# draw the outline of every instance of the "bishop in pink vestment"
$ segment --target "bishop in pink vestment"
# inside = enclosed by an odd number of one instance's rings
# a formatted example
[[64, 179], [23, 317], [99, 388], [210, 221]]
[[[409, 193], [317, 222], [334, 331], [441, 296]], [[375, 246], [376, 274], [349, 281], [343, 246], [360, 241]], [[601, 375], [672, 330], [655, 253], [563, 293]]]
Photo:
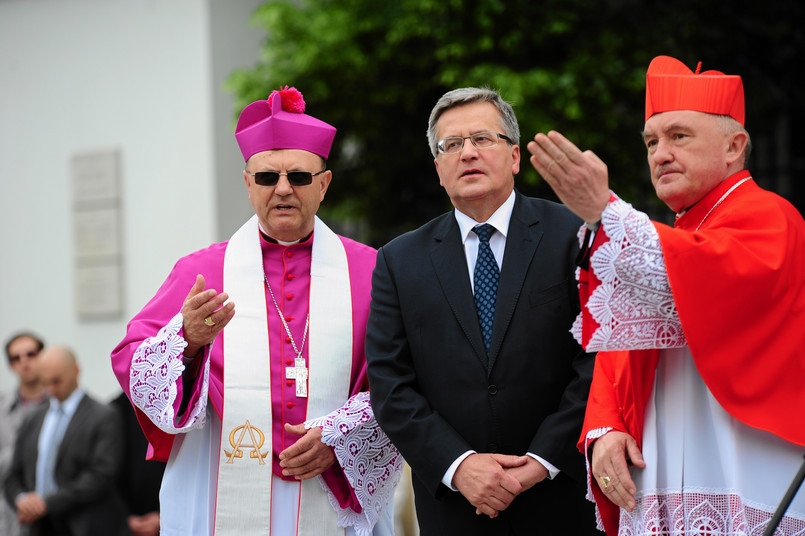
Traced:
[[[225, 372], [237, 364], [241, 354], [226, 354], [227, 325], [238, 320], [238, 303], [228, 302], [228, 286], [238, 282], [239, 250], [232, 241], [259, 252], [263, 265], [247, 267], [258, 275], [263, 294], [256, 303], [264, 305], [269, 357], [267, 371], [257, 367], [246, 372], [259, 379], [269, 375], [271, 430], [255, 428], [249, 433], [264, 434], [271, 444], [271, 473], [278, 479], [294, 483], [318, 475], [342, 526], [349, 526], [358, 534], [369, 534], [380, 518], [374, 534], [379, 533], [402, 466], [402, 459], [376, 424], [368, 401], [364, 339], [376, 250], [334, 233], [314, 215], [331, 179], [331, 172], [322, 169], [336, 129], [305, 114], [301, 93], [286, 88], [244, 109], [236, 133], [247, 164], [244, 177], [256, 215], [230, 241], [212, 245], [180, 259], [154, 297], [129, 323], [126, 336], [112, 354], [112, 366], [124, 391], [131, 398], [155, 459], [169, 461], [166, 480], [172, 466], [197, 469], [208, 495], [199, 494], [199, 516], [185, 527], [180, 516], [174, 526], [163, 528], [163, 534], [190, 534], [202, 527], [212, 535], [221, 498], [215, 483], [218, 451], [229, 447], [236, 432], [221, 428], [227, 396]], [[340, 352], [315, 366], [309, 351], [312, 342], [327, 325], [352, 326], [327, 337], [346, 340], [338, 348], [351, 348], [351, 352]], [[299, 469], [300, 454], [287, 454], [302, 436], [315, 438], [319, 427], [322, 445], [306, 451], [332, 465], [326, 468]], [[329, 318], [314, 311], [311, 278], [315, 265], [320, 277], [319, 292], [327, 293], [324, 301], [350, 301], [337, 305], [352, 318]], [[309, 403], [321, 395], [312, 387], [330, 382], [345, 389], [327, 397], [333, 411], [326, 415], [309, 413]], [[250, 510], [271, 509], [273, 502], [236, 512], [236, 525], [249, 527]], [[294, 519], [284, 522], [296, 534], [315, 533]], [[190, 465], [179, 460], [184, 451], [199, 458]], [[349, 285], [331, 297], [328, 285]], [[247, 412], [260, 403], [247, 398]], [[284, 511], [271, 511], [271, 517], [291, 515]], [[342, 370], [350, 377], [326, 377]], [[343, 271], [348, 279], [329, 278]], [[336, 250], [344, 256], [317, 253]], [[215, 534], [232, 532], [221, 527]], [[161, 501], [174, 500], [163, 493]]]

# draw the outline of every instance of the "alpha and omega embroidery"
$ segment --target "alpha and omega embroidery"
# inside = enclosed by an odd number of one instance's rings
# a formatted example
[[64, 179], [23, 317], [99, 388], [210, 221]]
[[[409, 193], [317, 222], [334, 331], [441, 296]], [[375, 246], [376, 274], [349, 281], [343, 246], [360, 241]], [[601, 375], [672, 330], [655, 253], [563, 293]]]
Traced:
[[[264, 452], [261, 450], [265, 441], [265, 435], [260, 429], [250, 424], [248, 419], [245, 424], [237, 427], [232, 430], [229, 435], [229, 442], [233, 449], [232, 451], [224, 450], [225, 455], [228, 457], [226, 463], [230, 464], [234, 463], [234, 458], [243, 458], [243, 448], [251, 448], [250, 458], [256, 458], [260, 465], [265, 465], [265, 460], [271, 449], [268, 449]], [[251, 443], [244, 443], [247, 434]], [[237, 439], [234, 438], [237, 434]]]

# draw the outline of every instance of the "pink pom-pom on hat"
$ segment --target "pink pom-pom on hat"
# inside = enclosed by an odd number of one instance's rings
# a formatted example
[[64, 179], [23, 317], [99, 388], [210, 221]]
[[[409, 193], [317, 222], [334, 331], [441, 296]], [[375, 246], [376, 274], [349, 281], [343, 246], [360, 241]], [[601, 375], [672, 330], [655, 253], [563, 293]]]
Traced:
[[262, 100], [251, 103], [241, 113], [236, 127], [235, 136], [245, 161], [258, 152], [281, 149], [299, 149], [309, 151], [326, 159], [329, 155], [336, 132], [335, 127], [304, 113], [305, 103], [302, 94], [294, 88], [286, 86], [278, 90], [273, 91], [267, 100]]
[[729, 115], [743, 126], [745, 122], [745, 112], [744, 91], [741, 77], [736, 75], [727, 75], [719, 71], [711, 70], [699, 73], [701, 62], [694, 73], [678, 59], [667, 56], [658, 56], [652, 60], [647, 70], [645, 118], [647, 120], [654, 114], [667, 111], [690, 110], [719, 115]]

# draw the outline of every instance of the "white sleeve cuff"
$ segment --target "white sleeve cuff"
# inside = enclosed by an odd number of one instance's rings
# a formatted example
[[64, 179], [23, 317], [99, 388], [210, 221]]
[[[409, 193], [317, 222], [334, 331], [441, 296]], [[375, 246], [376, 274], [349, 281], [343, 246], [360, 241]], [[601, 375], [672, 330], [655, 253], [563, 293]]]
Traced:
[[460, 491], [455, 487], [453, 486], [452, 481], [456, 471], [461, 462], [469, 456], [477, 451], [469, 450], [457, 458], [451, 465], [447, 470], [442, 479], [442, 483], [446, 486], [453, 491]]
[[525, 453], [536, 460], [540, 463], [547, 469], [549, 474], [548, 478], [552, 480], [560, 473], [560, 470], [544, 459], [539, 456], [534, 454], [530, 452]]

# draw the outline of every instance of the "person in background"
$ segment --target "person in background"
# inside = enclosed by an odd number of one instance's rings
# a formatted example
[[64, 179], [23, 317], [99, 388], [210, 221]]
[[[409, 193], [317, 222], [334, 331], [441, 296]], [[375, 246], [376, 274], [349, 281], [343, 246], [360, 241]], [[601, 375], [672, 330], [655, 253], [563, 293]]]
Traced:
[[[652, 181], [659, 199], [677, 214], [673, 228], [654, 221], [609, 191], [607, 167], [593, 152], [580, 150], [559, 133], [538, 134], [528, 146], [532, 163], [566, 205], [586, 222], [585, 251], [580, 280], [583, 313], [573, 331], [588, 350], [599, 350], [580, 448], [588, 457], [591, 489], [607, 534], [761, 534], [800, 465], [805, 441], [805, 390], [801, 389], [805, 365], [805, 220], [787, 200], [758, 186], [746, 167], [751, 141], [745, 127], [744, 89], [741, 77], [716, 71], [694, 72], [674, 57], [658, 56], [647, 69], [644, 141]], [[805, 494], [799, 492], [775, 534], [789, 535], [805, 533]]]
[[117, 481], [119, 492], [127, 509], [127, 522], [133, 536], [158, 536], [160, 527], [159, 504], [159, 492], [166, 463], [148, 459], [148, 443], [137, 420], [135, 412], [125, 393], [121, 393], [110, 403], [118, 412], [123, 423], [124, 447], [119, 477]]
[[65, 347], [56, 346], [42, 349], [37, 367], [50, 402], [29, 413], [20, 427], [9, 472], [4, 484], [5, 498], [15, 507], [20, 524], [34, 536], [128, 535], [122, 503], [115, 490], [115, 481], [120, 466], [123, 443], [119, 417], [112, 408], [93, 399], [79, 385], [79, 368], [74, 354]]
[[[36, 362], [44, 344], [39, 337], [29, 332], [21, 332], [12, 336], [7, 342], [5, 346], [9, 367], [18, 378], [18, 385], [13, 391], [0, 393], [0, 482], [4, 482], [11, 462], [18, 429], [26, 414], [45, 402], [46, 394], [40, 380]], [[5, 500], [0, 500], [0, 534], [7, 536], [17, 536], [20, 529], [16, 512]]]

